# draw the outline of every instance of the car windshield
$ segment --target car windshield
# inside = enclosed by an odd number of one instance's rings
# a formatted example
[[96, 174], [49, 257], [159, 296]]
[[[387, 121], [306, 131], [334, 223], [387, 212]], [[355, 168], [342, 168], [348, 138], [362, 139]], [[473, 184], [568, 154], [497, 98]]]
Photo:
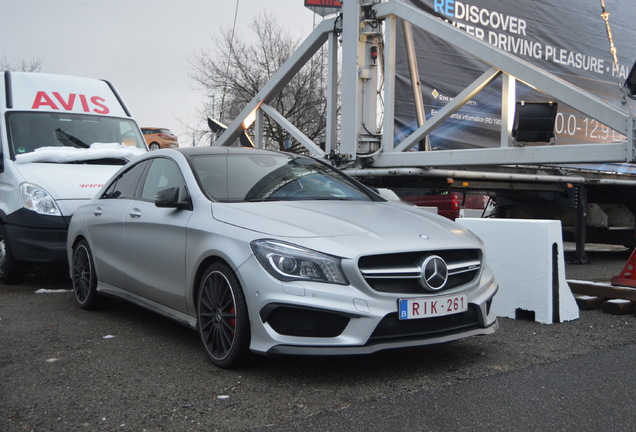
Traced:
[[43, 147], [64, 147], [87, 148], [96, 143], [115, 143], [145, 149], [145, 142], [133, 120], [129, 119], [79, 114], [67, 114], [32, 112], [12, 112], [7, 114], [8, 132], [13, 156], [30, 152]]
[[209, 196], [219, 202], [243, 202], [289, 200], [375, 200], [375, 196], [364, 188], [332, 168], [311, 158], [280, 154], [256, 154], [203, 155], [193, 156], [193, 163], [201, 184]]

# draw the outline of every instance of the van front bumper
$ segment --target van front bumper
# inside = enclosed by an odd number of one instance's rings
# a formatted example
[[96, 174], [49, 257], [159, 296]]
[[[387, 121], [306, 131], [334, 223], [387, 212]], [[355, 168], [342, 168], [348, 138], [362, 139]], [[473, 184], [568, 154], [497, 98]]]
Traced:
[[21, 209], [8, 216], [5, 225], [8, 243], [16, 260], [34, 263], [67, 263], [66, 243], [68, 228], [67, 218], [60, 216], [44, 216], [25, 209]]

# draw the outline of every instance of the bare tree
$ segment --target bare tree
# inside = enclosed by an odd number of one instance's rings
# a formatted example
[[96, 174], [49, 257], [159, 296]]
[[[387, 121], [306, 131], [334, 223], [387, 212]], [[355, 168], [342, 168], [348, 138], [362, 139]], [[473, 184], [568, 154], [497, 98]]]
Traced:
[[28, 60], [20, 60], [15, 63], [10, 62], [4, 54], [0, 61], [0, 71], [8, 70], [12, 71], [33, 72], [40, 72], [42, 67], [42, 63], [41, 59], [35, 58]]
[[[254, 44], [249, 44], [241, 38], [233, 36], [231, 31], [225, 30], [216, 38], [213, 50], [202, 52], [191, 61], [191, 77], [201, 85], [206, 93], [205, 115], [227, 123], [231, 122], [292, 54], [298, 45], [298, 41], [292, 38], [270, 15], [263, 13], [252, 20], [251, 27], [256, 37]], [[279, 112], [288, 119], [311, 140], [319, 144], [324, 142], [326, 119], [326, 104], [325, 79], [326, 69], [324, 65], [322, 51], [319, 51], [270, 104]], [[264, 130], [268, 147], [294, 151], [296, 147], [286, 131], [269, 117], [265, 115]]]

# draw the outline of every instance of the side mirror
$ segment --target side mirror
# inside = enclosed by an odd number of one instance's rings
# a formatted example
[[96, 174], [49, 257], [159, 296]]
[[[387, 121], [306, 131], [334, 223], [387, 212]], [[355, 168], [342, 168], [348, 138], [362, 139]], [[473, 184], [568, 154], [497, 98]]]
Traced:
[[178, 187], [172, 187], [157, 191], [155, 198], [155, 207], [165, 208], [186, 209], [190, 209], [190, 203], [187, 201], [179, 201], [179, 196], [180, 192]]

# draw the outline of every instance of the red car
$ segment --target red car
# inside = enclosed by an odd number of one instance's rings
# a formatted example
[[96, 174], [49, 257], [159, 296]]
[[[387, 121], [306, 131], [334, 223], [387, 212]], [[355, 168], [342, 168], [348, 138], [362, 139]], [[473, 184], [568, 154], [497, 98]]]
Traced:
[[437, 207], [439, 215], [444, 216], [452, 220], [460, 217], [460, 209], [475, 209], [482, 210], [488, 205], [488, 196], [475, 194], [465, 194], [464, 192], [446, 191], [440, 192], [428, 191], [424, 192], [419, 190], [415, 191], [410, 191], [406, 190], [398, 194], [402, 200], [418, 206]]

